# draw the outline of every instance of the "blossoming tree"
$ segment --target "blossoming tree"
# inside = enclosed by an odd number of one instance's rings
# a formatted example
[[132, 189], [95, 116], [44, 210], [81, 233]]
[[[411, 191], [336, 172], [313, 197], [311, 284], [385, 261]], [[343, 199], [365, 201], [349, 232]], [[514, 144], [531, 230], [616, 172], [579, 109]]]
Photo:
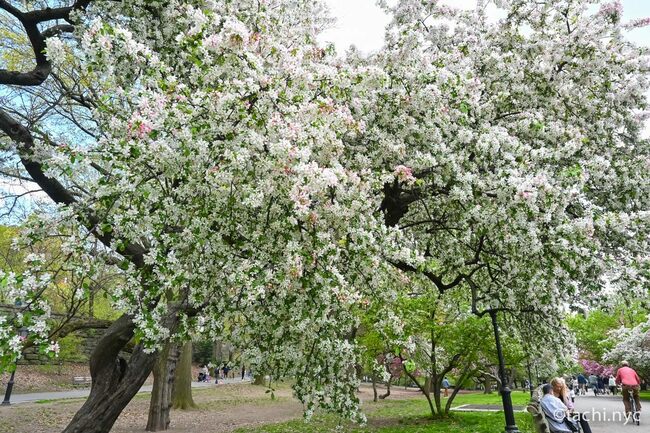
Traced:
[[[151, 371], [157, 350], [168, 340], [181, 340], [194, 332], [223, 335], [245, 349], [254, 369], [296, 376], [295, 392], [309, 414], [318, 406], [353, 417], [357, 411], [353, 365], [356, 355], [348, 334], [354, 323], [355, 306], [373, 296], [372, 288], [384, 288], [378, 249], [384, 225], [372, 215], [378, 205], [371, 194], [379, 181], [347, 152], [341, 138], [361, 134], [364, 126], [350, 114], [348, 71], [315, 43], [321, 6], [309, 1], [249, 1], [235, 2], [141, 2], [97, 6], [81, 3], [68, 7], [26, 13], [3, 1], [2, 8], [24, 26], [33, 43], [40, 71], [28, 80], [21, 73], [3, 74], [4, 82], [19, 85], [40, 84], [51, 71], [73, 71], [80, 79], [63, 96], [83, 103], [91, 117], [92, 140], [59, 142], [56, 127], [50, 127], [48, 139], [37, 140], [29, 129], [3, 112], [0, 125], [9, 139], [4, 150], [15, 152], [28, 174], [59, 206], [28, 228], [23, 242], [33, 242], [52, 234], [64, 239], [62, 248], [81, 274], [91, 275], [97, 260], [120, 271], [123, 282], [111, 292], [115, 307], [125, 314], [108, 329], [89, 361], [93, 382], [90, 396], [65, 432], [106, 432]], [[38, 268], [40, 257], [32, 257], [31, 269], [20, 275], [5, 275], [6, 298], [26, 306], [19, 315], [3, 319], [1, 351], [4, 365], [11, 363], [22, 349], [11, 337], [18, 326], [30, 328], [30, 339], [44, 343], [48, 306], [42, 295], [50, 281], [48, 269]], [[77, 24], [73, 39], [49, 37], [70, 27], [46, 31], [34, 24], [62, 18]], [[133, 337], [137, 343], [128, 362], [117, 354]], [[90, 239], [100, 239], [102, 247], [90, 249]], [[74, 11], [89, 6], [83, 15]]]
[[611, 333], [609, 339], [613, 343], [613, 348], [605, 354], [605, 359], [610, 362], [618, 364], [623, 361], [628, 361], [630, 364], [646, 382], [650, 379], [650, 320], [632, 328], [627, 328], [623, 327]]
[[[77, 140], [38, 118], [25, 124], [1, 110], [2, 149], [21, 161], [24, 176], [35, 182], [58, 206], [31, 225], [23, 240], [28, 243], [56, 234], [79, 275], [91, 276], [99, 263], [121, 273], [122, 283], [110, 295], [123, 316], [110, 327], [91, 358], [92, 392], [65, 432], [106, 432], [149, 374], [161, 345], [196, 332], [225, 335], [244, 348], [256, 369], [296, 376], [295, 392], [310, 414], [317, 405], [352, 417], [356, 412], [353, 331], [359, 309], [393, 299], [395, 268], [419, 273], [441, 292], [466, 287], [473, 311], [549, 311], [578, 293], [592, 293], [607, 282], [632, 289], [643, 280], [641, 253], [647, 252], [649, 149], [639, 138], [648, 68], [648, 54], [625, 41], [616, 3], [592, 14], [588, 1], [498, 1], [508, 12], [507, 18], [492, 24], [484, 14], [485, 1], [473, 12], [454, 11], [431, 2], [402, 0], [391, 11], [395, 19], [387, 34], [387, 49], [369, 59], [338, 60], [316, 43], [317, 32], [325, 24], [320, 3], [306, 0], [206, 0], [96, 4], [88, 0], [25, 13], [17, 2], [0, 0], [2, 12], [22, 27], [33, 49], [37, 67], [31, 72], [0, 70], [0, 83], [16, 86], [42, 86], [53, 75], [64, 100], [76, 103], [67, 118], [86, 120], [74, 124], [89, 137]], [[4, 275], [5, 296], [26, 306], [23, 312], [0, 323], [0, 358], [6, 366], [21, 352], [14, 330], [28, 326], [31, 340], [46, 346], [48, 305], [42, 295], [52, 278], [39, 257], [31, 257], [31, 268], [20, 275]], [[133, 338], [137, 343], [128, 362], [117, 354]]]

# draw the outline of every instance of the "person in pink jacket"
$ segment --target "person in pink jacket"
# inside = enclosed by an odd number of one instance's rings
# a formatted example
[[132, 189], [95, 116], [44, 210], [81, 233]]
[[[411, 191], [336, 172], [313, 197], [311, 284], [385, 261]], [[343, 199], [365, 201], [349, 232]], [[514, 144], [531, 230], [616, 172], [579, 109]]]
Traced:
[[641, 406], [639, 393], [640, 391], [640, 379], [635, 370], [629, 367], [629, 363], [626, 361], [621, 362], [621, 368], [618, 369], [616, 377], [616, 383], [622, 385], [622, 389], [623, 401], [625, 406], [626, 416], [629, 416], [631, 411], [630, 398], [631, 393], [636, 403], [637, 411], [641, 412]]

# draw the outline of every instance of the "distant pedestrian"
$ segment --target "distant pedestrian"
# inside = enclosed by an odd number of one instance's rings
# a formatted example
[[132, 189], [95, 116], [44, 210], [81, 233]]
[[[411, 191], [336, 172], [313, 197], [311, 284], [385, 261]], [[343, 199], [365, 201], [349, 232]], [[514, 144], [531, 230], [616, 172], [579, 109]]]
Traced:
[[597, 376], [598, 393], [602, 395], [606, 394], [605, 393], [605, 388], [604, 381], [602, 376]]
[[576, 395], [579, 391], [579, 386], [578, 379], [574, 376], [573, 376], [570, 383], [570, 386], [574, 391]]
[[616, 395], [617, 393], [617, 388], [616, 381], [614, 377], [615, 376], [610, 375], [608, 381], [609, 388], [612, 395]]
[[445, 377], [442, 382], [442, 385], [444, 389], [444, 397], [448, 397], [449, 396], [448, 391], [450, 387], [450, 383], [448, 379]]
[[593, 390], [595, 396], [598, 396], [598, 378], [595, 374], [591, 374], [588, 379], [589, 381], [589, 385]]
[[586, 393], [586, 386], [588, 382], [586, 377], [581, 373], [579, 373], [577, 379], [579, 387], [579, 394], [581, 395], [585, 395]]

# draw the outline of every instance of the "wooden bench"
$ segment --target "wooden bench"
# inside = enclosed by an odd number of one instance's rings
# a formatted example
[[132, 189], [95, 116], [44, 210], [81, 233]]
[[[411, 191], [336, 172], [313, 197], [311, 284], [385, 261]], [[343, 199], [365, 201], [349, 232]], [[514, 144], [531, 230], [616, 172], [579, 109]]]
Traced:
[[76, 376], [72, 378], [72, 385], [75, 386], [90, 386], [92, 383], [92, 379], [91, 377], [83, 376]]
[[535, 433], [550, 433], [550, 427], [547, 420], [545, 415], [540, 405], [540, 400], [543, 394], [541, 386], [538, 386], [533, 392], [529, 403], [526, 408], [527, 412], [531, 413], [533, 420], [533, 428]]

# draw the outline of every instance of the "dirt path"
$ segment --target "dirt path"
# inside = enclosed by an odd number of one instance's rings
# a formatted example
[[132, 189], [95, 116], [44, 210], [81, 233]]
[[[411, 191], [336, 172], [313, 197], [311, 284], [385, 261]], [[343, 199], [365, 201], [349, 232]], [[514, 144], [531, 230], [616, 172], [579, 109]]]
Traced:
[[[264, 387], [241, 383], [222, 385], [197, 389], [193, 391], [197, 409], [189, 411], [172, 411], [170, 432], [197, 433], [220, 433], [231, 432], [241, 427], [280, 422], [302, 417], [302, 405], [294, 399], [288, 386], [282, 386], [275, 393], [277, 399], [271, 400]], [[63, 429], [83, 403], [85, 399], [70, 399], [39, 403], [24, 403], [7, 407], [0, 407], [0, 433], [58, 433]], [[113, 433], [142, 433], [145, 427], [150, 395], [140, 393], [126, 408], [113, 428]], [[416, 398], [419, 394], [414, 390], [405, 390], [401, 388], [393, 388], [391, 399]], [[367, 401], [372, 399], [372, 388], [363, 385], [360, 394], [361, 399]]]

